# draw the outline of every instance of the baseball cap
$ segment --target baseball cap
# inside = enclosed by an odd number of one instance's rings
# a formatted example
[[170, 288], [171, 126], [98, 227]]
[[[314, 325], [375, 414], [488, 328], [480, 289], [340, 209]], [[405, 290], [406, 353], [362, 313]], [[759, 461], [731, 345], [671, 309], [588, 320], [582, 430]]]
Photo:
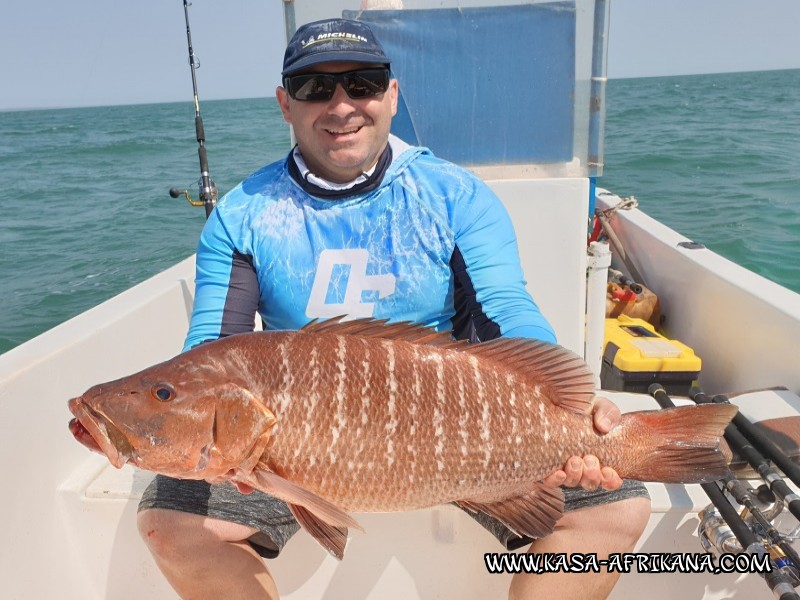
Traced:
[[308, 23], [298, 28], [287, 46], [284, 57], [282, 76], [288, 75], [316, 64], [336, 61], [347, 62], [358, 62], [389, 65], [391, 61], [385, 54], [383, 49], [371, 30], [365, 23], [359, 21], [337, 18]]

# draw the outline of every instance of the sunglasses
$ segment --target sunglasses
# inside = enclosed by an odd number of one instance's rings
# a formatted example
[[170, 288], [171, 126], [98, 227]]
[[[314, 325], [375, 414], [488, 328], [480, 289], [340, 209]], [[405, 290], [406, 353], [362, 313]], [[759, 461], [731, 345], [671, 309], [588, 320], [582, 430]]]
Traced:
[[331, 99], [335, 92], [336, 85], [340, 83], [349, 97], [353, 99], [359, 99], [370, 98], [382, 94], [388, 90], [390, 77], [388, 68], [373, 68], [371, 69], [362, 69], [341, 73], [312, 73], [284, 77], [284, 86], [291, 98], [300, 101], [327, 101]]

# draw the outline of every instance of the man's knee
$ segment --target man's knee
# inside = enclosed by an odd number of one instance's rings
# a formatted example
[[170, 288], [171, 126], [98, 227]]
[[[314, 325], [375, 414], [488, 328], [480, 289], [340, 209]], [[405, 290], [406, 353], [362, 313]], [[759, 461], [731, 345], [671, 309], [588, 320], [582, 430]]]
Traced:
[[609, 527], [618, 537], [620, 543], [632, 549], [643, 533], [650, 517], [650, 498], [636, 497], [605, 505], [606, 511], [604, 516]]
[[[648, 523], [651, 512], [651, 503], [649, 498], [643, 497], [633, 497], [615, 504], [619, 505], [618, 519], [614, 519], [621, 535], [625, 538], [631, 550], [643, 533]], [[614, 503], [608, 507], [614, 510]]]
[[645, 497], [635, 497], [611, 503], [593, 506], [567, 513], [559, 524], [559, 527], [601, 539], [605, 539], [617, 547], [625, 546], [632, 549], [644, 531], [648, 522], [650, 514], [650, 500]]
[[193, 533], [186, 528], [193, 530], [202, 527], [202, 521], [203, 517], [172, 510], [160, 509], [148, 509], [139, 512], [137, 516], [137, 527], [141, 537], [151, 552], [157, 556], [162, 557], [174, 556], [179, 548], [194, 536], [186, 533]]
[[140, 511], [137, 517], [137, 524], [140, 535], [152, 553], [159, 557], [190, 556], [197, 555], [199, 550], [212, 551], [221, 545], [244, 542], [258, 531], [255, 528], [206, 516], [174, 510], [154, 508]]

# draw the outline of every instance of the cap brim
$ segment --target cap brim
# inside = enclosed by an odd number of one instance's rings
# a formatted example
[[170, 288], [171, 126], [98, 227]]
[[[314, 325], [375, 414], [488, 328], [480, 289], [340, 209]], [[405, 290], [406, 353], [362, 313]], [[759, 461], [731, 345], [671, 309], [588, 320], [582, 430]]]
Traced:
[[354, 51], [331, 51], [305, 57], [295, 63], [289, 68], [281, 72], [284, 77], [318, 64], [334, 62], [355, 62], [388, 66], [392, 62], [386, 57], [378, 57], [371, 53], [366, 53]]

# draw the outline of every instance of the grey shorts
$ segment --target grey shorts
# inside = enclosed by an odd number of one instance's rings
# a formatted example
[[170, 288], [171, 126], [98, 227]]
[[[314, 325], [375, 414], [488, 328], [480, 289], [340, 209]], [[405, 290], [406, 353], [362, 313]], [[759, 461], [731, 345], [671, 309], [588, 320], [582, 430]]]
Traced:
[[[299, 527], [285, 503], [258, 491], [248, 495], [241, 494], [232, 484], [211, 485], [203, 481], [191, 480], [179, 480], [157, 475], [144, 492], [139, 505], [139, 511], [154, 508], [168, 509], [215, 518], [244, 525], [260, 531], [248, 540], [256, 551], [264, 558], [275, 558]], [[564, 488], [566, 512], [582, 508], [610, 503], [634, 497], [648, 497], [646, 489], [642, 482], [625, 480], [620, 488], [612, 492], [601, 490], [590, 492], [577, 488]], [[512, 550], [528, 545], [532, 540], [528, 538], [521, 538], [507, 529], [502, 523], [482, 513], [467, 513], [495, 536], [507, 549]]]

